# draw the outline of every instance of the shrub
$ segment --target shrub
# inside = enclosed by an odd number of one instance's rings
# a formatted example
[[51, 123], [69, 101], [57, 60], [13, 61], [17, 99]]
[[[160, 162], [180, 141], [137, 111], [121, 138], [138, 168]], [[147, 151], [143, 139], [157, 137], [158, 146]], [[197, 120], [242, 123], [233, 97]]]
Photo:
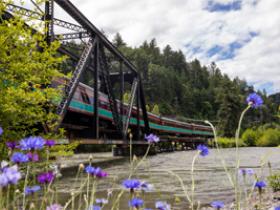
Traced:
[[276, 129], [268, 128], [270, 129], [265, 130], [262, 135], [257, 141], [257, 145], [260, 146], [278, 146], [280, 143], [280, 130]]
[[279, 191], [280, 191], [280, 173], [276, 173], [271, 175], [268, 177], [269, 184], [273, 190], [274, 192]]
[[[219, 147], [225, 148], [229, 148], [234, 147], [236, 146], [235, 139], [233, 138], [220, 137], [219, 139], [218, 137], [218, 141]], [[239, 139], [239, 147], [246, 146], [246, 145], [242, 139]]]
[[260, 132], [256, 131], [252, 129], [246, 129], [244, 133], [242, 135], [242, 139], [247, 146], [256, 146], [256, 142], [257, 140], [260, 136]]

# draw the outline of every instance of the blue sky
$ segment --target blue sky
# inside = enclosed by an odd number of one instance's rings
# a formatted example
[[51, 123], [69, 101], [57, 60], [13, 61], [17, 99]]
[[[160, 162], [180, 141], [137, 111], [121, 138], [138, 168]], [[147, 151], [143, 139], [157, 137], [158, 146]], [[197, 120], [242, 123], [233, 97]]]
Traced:
[[242, 6], [242, 1], [240, 0], [234, 0], [230, 2], [217, 2], [214, 0], [208, 0], [205, 9], [211, 12], [227, 12], [237, 10], [241, 10]]

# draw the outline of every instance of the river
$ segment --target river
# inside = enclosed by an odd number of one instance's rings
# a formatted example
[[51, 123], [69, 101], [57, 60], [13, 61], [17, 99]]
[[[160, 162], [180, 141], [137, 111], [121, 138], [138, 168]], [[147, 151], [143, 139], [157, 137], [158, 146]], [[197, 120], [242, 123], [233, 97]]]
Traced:
[[[172, 171], [181, 177], [185, 185], [191, 186], [191, 163], [196, 151], [178, 151], [170, 153], [163, 153], [148, 157], [148, 161], [140, 167], [134, 177], [153, 184], [154, 190], [145, 194], [145, 200], [146, 208], [154, 208], [155, 201], [160, 200], [169, 202], [174, 209], [187, 209], [187, 205], [182, 188], [177, 178], [167, 171]], [[209, 155], [205, 157], [199, 156], [195, 163], [195, 171], [194, 175], [195, 181], [195, 198], [200, 201], [202, 206], [207, 205], [214, 200], [220, 200], [226, 203], [233, 201], [234, 194], [216, 149], [210, 149]], [[269, 174], [268, 161], [271, 163], [273, 170], [280, 170], [280, 148], [265, 148], [252, 147], [248, 148], [239, 148], [240, 168], [252, 168], [261, 180]], [[127, 179], [129, 172], [129, 160], [117, 163], [100, 166], [109, 174], [109, 177], [99, 181], [97, 197], [106, 197], [108, 188], [115, 190], [121, 189], [122, 180]], [[67, 174], [61, 179], [56, 184], [62, 200], [66, 200], [71, 190], [76, 189], [81, 185], [75, 183], [75, 172]], [[235, 164], [235, 149], [232, 148], [228, 149], [221, 149], [221, 155], [224, 159], [228, 168], [232, 170]], [[128, 209], [127, 205], [128, 193], [125, 193], [121, 201], [120, 210]], [[87, 176], [82, 176], [77, 183], [84, 180]], [[109, 207], [104, 209], [110, 209]]]

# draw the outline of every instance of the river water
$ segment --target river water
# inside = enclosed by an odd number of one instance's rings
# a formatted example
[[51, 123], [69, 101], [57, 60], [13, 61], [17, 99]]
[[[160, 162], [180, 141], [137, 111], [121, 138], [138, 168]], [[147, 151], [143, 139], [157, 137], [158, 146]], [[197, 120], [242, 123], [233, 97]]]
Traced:
[[[196, 151], [179, 151], [170, 153], [163, 153], [148, 157], [148, 159], [138, 170], [134, 177], [153, 184], [154, 190], [145, 194], [145, 201], [146, 207], [153, 208], [155, 201], [160, 200], [166, 201], [170, 203], [174, 209], [188, 209], [185, 197], [180, 183], [176, 177], [167, 171], [172, 171], [181, 177], [185, 185], [191, 186], [191, 163]], [[210, 149], [209, 155], [205, 157], [199, 156], [195, 163], [195, 170], [194, 174], [195, 184], [195, 198], [200, 201], [202, 206], [206, 206], [214, 200], [219, 200], [228, 203], [233, 201], [234, 193], [223, 167], [220, 157], [216, 149]], [[267, 162], [271, 163], [273, 170], [280, 170], [280, 148], [239, 148], [240, 168], [251, 168], [255, 171], [256, 175], [262, 179], [266, 177], [269, 173], [269, 168]], [[118, 190], [122, 189], [121, 185], [122, 181], [128, 177], [129, 173], [129, 161], [125, 160], [118, 163], [101, 166], [110, 176], [98, 182], [97, 197], [107, 197], [107, 189]], [[71, 191], [79, 188], [80, 184], [78, 184], [86, 179], [86, 176], [80, 177], [76, 185], [75, 183], [74, 172], [65, 175], [57, 184], [58, 190], [60, 194], [60, 199], [66, 200]], [[221, 149], [221, 155], [225, 161], [229, 170], [234, 170], [236, 150], [231, 148], [229, 149]], [[128, 209], [127, 202], [129, 194], [125, 193], [121, 201], [120, 210]], [[253, 178], [251, 178], [248, 182], [253, 182]], [[111, 209], [109, 207], [104, 209]]]

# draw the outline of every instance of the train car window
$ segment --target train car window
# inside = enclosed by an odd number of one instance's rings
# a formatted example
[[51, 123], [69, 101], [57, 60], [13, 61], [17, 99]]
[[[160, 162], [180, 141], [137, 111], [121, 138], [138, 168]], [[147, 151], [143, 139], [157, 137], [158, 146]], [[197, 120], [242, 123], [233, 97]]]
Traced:
[[73, 98], [76, 100], [80, 99], [79, 98], [79, 92], [77, 91], [75, 91]]
[[90, 100], [87, 93], [86, 92], [85, 88], [81, 88], [80, 86], [80, 92], [82, 100], [84, 103], [90, 104]]
[[90, 104], [90, 101], [88, 96], [87, 93], [83, 92], [81, 92], [82, 99], [84, 103]]

